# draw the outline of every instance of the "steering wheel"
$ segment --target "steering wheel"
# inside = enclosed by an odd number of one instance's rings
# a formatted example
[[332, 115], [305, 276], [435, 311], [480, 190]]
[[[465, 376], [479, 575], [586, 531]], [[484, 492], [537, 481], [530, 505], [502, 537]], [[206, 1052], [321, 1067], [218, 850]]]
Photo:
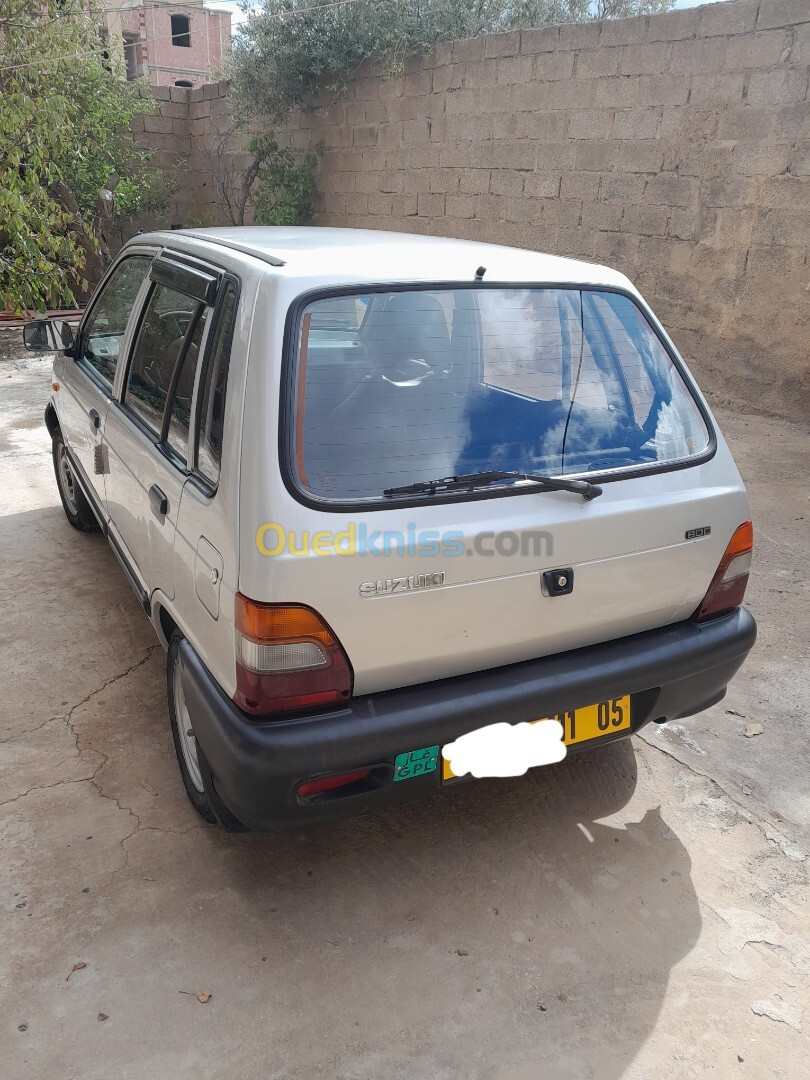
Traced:
[[426, 360], [419, 358], [406, 358], [396, 362], [392, 369], [393, 374], [402, 377], [398, 379], [390, 377], [382, 372], [378, 372], [380, 378], [390, 385], [401, 388], [421, 385], [427, 379], [435, 375], [435, 371]]

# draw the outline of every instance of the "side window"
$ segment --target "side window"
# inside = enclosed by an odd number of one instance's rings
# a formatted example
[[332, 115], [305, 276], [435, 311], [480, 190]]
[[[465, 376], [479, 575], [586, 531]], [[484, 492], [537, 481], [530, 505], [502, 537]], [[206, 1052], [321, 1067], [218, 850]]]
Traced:
[[198, 471], [214, 486], [218, 483], [220, 472], [226, 387], [231, 346], [237, 303], [237, 294], [235, 286], [229, 283], [224, 294], [200, 387], [200, 403], [196, 462]]
[[188, 348], [182, 358], [180, 369], [176, 376], [173, 396], [170, 406], [168, 427], [166, 441], [169, 446], [185, 463], [188, 453], [188, 444], [192, 399], [195, 375], [200, 352], [200, 347], [209, 313], [209, 308], [203, 308], [198, 317], [191, 336]]
[[82, 360], [96, 371], [104, 383], [111, 390], [119, 358], [122, 340], [140, 287], [152, 260], [149, 256], [131, 256], [123, 261], [108, 280], [98, 300], [93, 306], [87, 321], [82, 330]]
[[194, 323], [201, 305], [198, 301], [166, 285], [156, 284], [153, 289], [144, 314], [132, 354], [123, 401], [157, 436], [161, 434], [163, 416], [175, 366], [182, 352], [187, 333]]

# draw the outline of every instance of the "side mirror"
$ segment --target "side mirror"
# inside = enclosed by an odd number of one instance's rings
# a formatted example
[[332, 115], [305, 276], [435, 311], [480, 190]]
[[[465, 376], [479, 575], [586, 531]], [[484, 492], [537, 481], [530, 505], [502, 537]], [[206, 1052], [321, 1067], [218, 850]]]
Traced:
[[74, 343], [74, 337], [72, 327], [64, 320], [33, 319], [23, 327], [23, 339], [26, 349], [33, 352], [63, 351], [68, 353], [72, 350]]

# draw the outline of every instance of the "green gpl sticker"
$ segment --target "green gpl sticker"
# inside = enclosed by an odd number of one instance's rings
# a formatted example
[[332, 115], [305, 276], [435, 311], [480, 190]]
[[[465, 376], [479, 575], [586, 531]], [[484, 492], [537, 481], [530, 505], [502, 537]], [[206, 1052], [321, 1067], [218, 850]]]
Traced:
[[439, 745], [416, 750], [398, 755], [395, 760], [394, 769], [394, 781], [406, 780], [433, 772], [437, 769], [439, 758]]

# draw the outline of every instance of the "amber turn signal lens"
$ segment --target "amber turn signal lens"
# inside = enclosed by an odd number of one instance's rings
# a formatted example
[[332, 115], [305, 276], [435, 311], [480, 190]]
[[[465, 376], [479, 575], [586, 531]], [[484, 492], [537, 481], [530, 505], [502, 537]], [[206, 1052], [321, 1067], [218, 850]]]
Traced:
[[314, 611], [306, 607], [294, 605], [263, 604], [249, 599], [241, 594], [237, 594], [235, 615], [237, 631], [254, 642], [273, 644], [310, 639], [315, 639], [328, 648], [335, 647], [335, 641], [330, 631]]
[[58, 383], [56, 382], [52, 382], [51, 387], [54, 392], [55, 392], [59, 391], [60, 387]]
[[753, 526], [749, 519], [737, 528], [728, 544], [707, 592], [698, 608], [691, 617], [697, 622], [736, 610], [742, 603], [747, 585], [753, 548]]

